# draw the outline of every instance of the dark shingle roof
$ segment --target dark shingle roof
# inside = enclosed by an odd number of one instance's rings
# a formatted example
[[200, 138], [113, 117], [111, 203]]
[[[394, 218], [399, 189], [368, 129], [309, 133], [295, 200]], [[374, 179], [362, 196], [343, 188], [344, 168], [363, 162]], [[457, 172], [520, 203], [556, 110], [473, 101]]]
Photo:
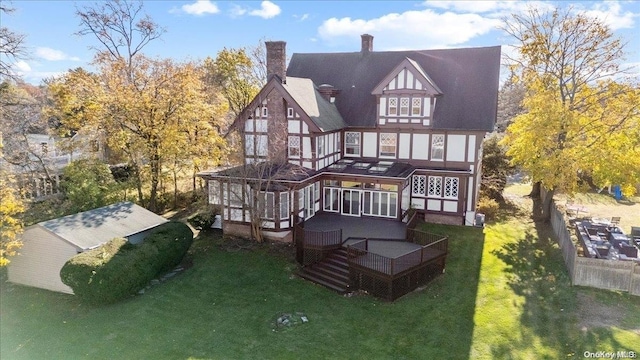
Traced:
[[500, 46], [490, 47], [436, 50], [372, 52], [293, 54], [286, 74], [293, 77], [309, 78], [316, 84], [329, 84], [341, 91], [334, 102], [345, 122], [352, 127], [374, 127], [376, 123], [376, 98], [370, 93], [382, 79], [407, 57], [419, 65], [441, 90], [443, 94], [437, 101], [432, 125], [434, 129], [492, 130], [496, 119], [500, 63]]
[[286, 83], [282, 85], [286, 90], [317, 126], [323, 131], [330, 131], [345, 128], [346, 124], [334, 104], [328, 101], [317, 91], [316, 87], [310, 79], [293, 77], [287, 76]]

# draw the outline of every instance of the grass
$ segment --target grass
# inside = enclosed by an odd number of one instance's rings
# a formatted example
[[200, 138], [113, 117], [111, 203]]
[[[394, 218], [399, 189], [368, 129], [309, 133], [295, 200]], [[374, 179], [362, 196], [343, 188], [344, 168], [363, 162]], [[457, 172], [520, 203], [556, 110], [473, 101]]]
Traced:
[[[292, 249], [271, 245], [257, 245], [248, 250], [223, 244], [216, 234], [202, 233], [194, 244], [193, 266], [176, 277], [124, 302], [104, 307], [90, 307], [81, 304], [72, 296], [3, 283], [0, 296], [0, 359], [97, 359], [126, 358], [181, 359], [363, 359], [432, 359], [537, 359], [582, 358], [584, 351], [605, 351], [640, 350], [640, 298], [621, 293], [571, 287], [558, 248], [544, 228], [529, 221], [526, 216], [502, 216], [499, 222], [487, 225], [486, 229], [423, 224], [425, 230], [449, 235], [451, 240], [446, 272], [423, 288], [390, 304], [365, 295], [344, 297], [296, 277]], [[281, 313], [305, 313], [310, 322], [275, 331], [275, 320]], [[598, 318], [599, 310], [615, 317], [614, 321]]]

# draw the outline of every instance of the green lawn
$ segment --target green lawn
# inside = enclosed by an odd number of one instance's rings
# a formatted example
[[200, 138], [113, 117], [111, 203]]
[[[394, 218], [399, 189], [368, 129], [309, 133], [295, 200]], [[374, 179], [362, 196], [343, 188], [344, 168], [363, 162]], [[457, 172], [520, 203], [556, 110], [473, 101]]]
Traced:
[[[193, 266], [178, 276], [149, 290], [145, 294], [111, 306], [93, 308], [81, 304], [72, 296], [2, 283], [0, 298], [0, 359], [189, 359], [307, 359], [407, 359], [582, 358], [583, 351], [640, 350], [640, 298], [616, 293], [569, 287], [558, 248], [540, 231], [523, 219], [510, 219], [483, 229], [424, 224], [428, 231], [448, 234], [451, 239], [446, 272], [423, 289], [389, 304], [364, 295], [345, 297], [295, 277], [291, 253], [272, 245], [256, 246], [250, 250], [228, 251], [221, 247], [216, 236], [204, 235], [194, 243]], [[619, 326], [598, 327], [596, 322], [581, 330], [579, 299], [590, 298], [594, 304], [615, 304], [630, 320], [620, 321]], [[278, 314], [304, 312], [310, 322], [274, 331], [274, 324]]]

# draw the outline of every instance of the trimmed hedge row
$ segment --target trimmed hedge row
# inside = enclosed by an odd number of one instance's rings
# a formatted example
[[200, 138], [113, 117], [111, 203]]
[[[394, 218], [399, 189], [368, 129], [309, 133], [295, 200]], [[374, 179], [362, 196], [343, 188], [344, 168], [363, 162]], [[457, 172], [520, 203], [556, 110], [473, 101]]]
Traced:
[[71, 287], [76, 295], [84, 302], [95, 304], [106, 304], [115, 302], [135, 294], [158, 275], [172, 269], [179, 264], [189, 248], [193, 240], [193, 233], [187, 225], [177, 222], [170, 222], [161, 225], [141, 243], [137, 245], [130, 244], [126, 239], [116, 238], [96, 248], [77, 255], [70, 259], [62, 268], [60, 274], [62, 282]]

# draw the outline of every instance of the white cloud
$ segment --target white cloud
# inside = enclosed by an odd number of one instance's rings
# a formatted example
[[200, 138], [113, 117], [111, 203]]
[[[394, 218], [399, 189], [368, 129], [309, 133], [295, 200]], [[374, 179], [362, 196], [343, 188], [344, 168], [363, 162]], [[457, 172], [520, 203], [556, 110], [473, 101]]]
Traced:
[[428, 7], [454, 11], [454, 12], [471, 13], [482, 13], [490, 17], [502, 17], [514, 12], [520, 12], [529, 8], [536, 8], [542, 10], [551, 10], [556, 6], [551, 3], [543, 1], [515, 1], [511, 0], [495, 1], [472, 1], [468, 0], [452, 1], [428, 0], [422, 4]]
[[19, 61], [18, 61], [14, 64], [16, 69], [18, 73], [22, 74], [30, 72], [32, 70], [30, 65], [26, 62], [22, 60], [21, 60]]
[[393, 13], [369, 20], [348, 18], [332, 18], [324, 21], [318, 30], [319, 36], [328, 41], [334, 41], [339, 37], [357, 38], [364, 33], [369, 33], [375, 36], [374, 49], [395, 50], [414, 48], [445, 47], [464, 43], [477, 36], [483, 35], [494, 29], [501, 24], [500, 20], [469, 13], [465, 14], [458, 14], [451, 12], [437, 13], [430, 9], [418, 11], [407, 11], [403, 13]]
[[80, 61], [80, 58], [67, 55], [62, 51], [54, 49], [47, 47], [37, 47], [35, 52], [36, 56], [45, 60], [52, 61], [61, 61], [65, 60], [76, 61]]
[[608, 25], [614, 31], [619, 29], [628, 28], [633, 28], [635, 24], [635, 18], [640, 17], [640, 13], [634, 13], [630, 11], [622, 11], [622, 8], [619, 2], [615, 1], [609, 2], [595, 3], [591, 9], [584, 11], [585, 15], [598, 19]]
[[281, 13], [281, 10], [279, 6], [270, 1], [262, 1], [260, 9], [253, 10], [249, 12], [249, 15], [261, 17], [265, 19], [273, 18]]
[[301, 22], [306, 20], [308, 19], [310, 15], [307, 13], [306, 13], [302, 15], [298, 15], [294, 14], [293, 17], [298, 20], [297, 21]]
[[211, 2], [210, 0], [197, 0], [195, 3], [183, 5], [181, 8], [185, 13], [199, 16], [207, 14], [215, 14], [220, 11], [216, 4]]
[[232, 18], [233, 17], [237, 17], [245, 15], [247, 13], [247, 9], [244, 8], [238, 5], [233, 5], [229, 12]]

